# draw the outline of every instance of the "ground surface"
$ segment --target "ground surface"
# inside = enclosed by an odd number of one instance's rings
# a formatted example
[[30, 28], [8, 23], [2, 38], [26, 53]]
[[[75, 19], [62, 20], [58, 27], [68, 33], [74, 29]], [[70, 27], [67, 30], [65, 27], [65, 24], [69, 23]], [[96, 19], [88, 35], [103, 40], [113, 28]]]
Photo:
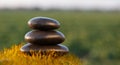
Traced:
[[82, 58], [86, 61], [87, 65], [120, 65], [120, 62], [118, 62], [120, 59], [120, 12], [99, 12], [64, 12], [48, 11], [44, 12], [38, 11], [0, 11], [0, 49], [2, 49], [6, 47], [10, 47], [12, 45], [17, 43], [18, 45], [20, 42], [24, 42], [24, 34], [31, 30], [28, 26], [27, 23], [28, 20], [33, 17], [37, 16], [41, 16], [50, 17], [58, 20], [61, 24], [61, 26], [59, 30], [64, 33], [66, 37], [66, 41], [63, 44], [67, 45], [70, 49], [70, 51], [80, 57], [84, 57]]

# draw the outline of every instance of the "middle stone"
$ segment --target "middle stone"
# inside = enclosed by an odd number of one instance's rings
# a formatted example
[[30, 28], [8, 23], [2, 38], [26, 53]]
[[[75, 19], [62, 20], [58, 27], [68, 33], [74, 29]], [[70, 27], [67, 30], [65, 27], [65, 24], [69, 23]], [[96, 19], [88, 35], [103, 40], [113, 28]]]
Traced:
[[32, 44], [43, 45], [53, 45], [62, 43], [65, 39], [65, 37], [61, 32], [57, 31], [43, 31], [37, 30], [33, 30], [29, 32], [25, 35], [25, 40], [30, 43]]

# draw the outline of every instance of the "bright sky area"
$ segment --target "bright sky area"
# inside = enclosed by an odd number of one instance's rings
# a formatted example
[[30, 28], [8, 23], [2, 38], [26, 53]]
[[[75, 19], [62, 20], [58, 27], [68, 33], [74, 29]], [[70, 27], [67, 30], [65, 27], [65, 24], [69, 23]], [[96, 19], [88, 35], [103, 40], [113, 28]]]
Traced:
[[120, 9], [120, 0], [0, 0], [0, 8], [15, 8], [22, 7], [26, 8], [39, 7], [44, 9], [53, 8], [69, 9], [73, 8], [82, 9], [107, 9], [105, 10], [109, 9], [107, 10], [112, 9]]

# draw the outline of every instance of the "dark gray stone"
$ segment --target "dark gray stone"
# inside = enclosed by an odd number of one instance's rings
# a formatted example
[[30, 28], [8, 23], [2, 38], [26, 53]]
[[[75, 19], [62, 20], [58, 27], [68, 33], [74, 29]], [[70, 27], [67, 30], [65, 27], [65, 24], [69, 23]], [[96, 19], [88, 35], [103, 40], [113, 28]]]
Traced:
[[56, 45], [36, 45], [29, 43], [28, 43], [26, 44], [20, 49], [22, 51], [20, 52], [30, 53], [31, 50], [35, 51], [33, 52], [37, 52], [41, 51], [42, 52], [49, 51], [53, 52], [51, 51], [63, 53], [64, 54], [69, 52], [68, 48], [65, 46], [60, 44]]
[[44, 30], [51, 30], [58, 29], [60, 27], [60, 23], [58, 21], [51, 18], [43, 17], [35, 17], [33, 18], [28, 21], [28, 23], [29, 27], [33, 29]]
[[29, 32], [25, 35], [25, 40], [30, 43], [32, 44], [43, 45], [51, 45], [58, 44], [62, 43], [65, 39], [64, 35], [62, 33], [58, 31], [41, 31], [37, 30], [33, 30]]

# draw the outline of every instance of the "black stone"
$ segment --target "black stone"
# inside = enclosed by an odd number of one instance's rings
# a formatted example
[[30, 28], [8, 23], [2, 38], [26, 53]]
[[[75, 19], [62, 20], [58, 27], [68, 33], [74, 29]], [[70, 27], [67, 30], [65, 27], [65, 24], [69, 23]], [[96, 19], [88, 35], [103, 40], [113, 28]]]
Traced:
[[29, 43], [28, 43], [22, 47], [21, 48], [20, 50], [22, 51], [20, 52], [29, 53], [33, 50], [35, 52], [37, 52], [42, 51], [40, 52], [52, 51], [56, 52], [63, 53], [63, 54], [68, 53], [69, 50], [68, 49], [66, 46], [60, 44], [56, 45], [36, 45]]
[[30, 43], [32, 44], [43, 45], [51, 45], [58, 44], [62, 43], [65, 39], [64, 35], [60, 32], [58, 31], [43, 31], [37, 30], [33, 30], [29, 32], [25, 35], [25, 40]]
[[58, 29], [60, 27], [60, 23], [58, 21], [51, 18], [43, 17], [35, 17], [33, 18], [28, 21], [28, 23], [29, 27], [33, 29], [44, 30], [51, 30]]

